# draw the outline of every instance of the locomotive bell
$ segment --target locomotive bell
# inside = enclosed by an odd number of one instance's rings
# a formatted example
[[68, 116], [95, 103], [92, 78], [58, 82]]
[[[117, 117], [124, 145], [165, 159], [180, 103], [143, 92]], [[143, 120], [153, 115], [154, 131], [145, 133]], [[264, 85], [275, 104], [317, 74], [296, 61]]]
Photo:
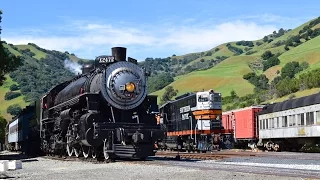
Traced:
[[113, 47], [112, 50], [112, 56], [114, 56], [116, 61], [126, 61], [126, 48], [122, 47]]
[[89, 72], [93, 69], [93, 65], [89, 63], [85, 64], [84, 64], [81, 69], [82, 69], [82, 74], [88, 73]]

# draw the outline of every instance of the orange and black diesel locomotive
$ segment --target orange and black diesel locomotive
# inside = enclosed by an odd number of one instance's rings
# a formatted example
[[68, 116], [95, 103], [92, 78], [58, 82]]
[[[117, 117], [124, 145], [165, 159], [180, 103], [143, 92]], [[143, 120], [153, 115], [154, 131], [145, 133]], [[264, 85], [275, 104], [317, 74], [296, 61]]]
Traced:
[[160, 114], [159, 119], [162, 129], [166, 132], [163, 141], [158, 142], [159, 149], [174, 149], [192, 151], [209, 151], [216, 148], [232, 148], [226, 141], [228, 137], [232, 137], [230, 132], [224, 129], [221, 122], [222, 113], [221, 94], [212, 90], [193, 93], [187, 93], [177, 97], [175, 100], [167, 102], [159, 108]]

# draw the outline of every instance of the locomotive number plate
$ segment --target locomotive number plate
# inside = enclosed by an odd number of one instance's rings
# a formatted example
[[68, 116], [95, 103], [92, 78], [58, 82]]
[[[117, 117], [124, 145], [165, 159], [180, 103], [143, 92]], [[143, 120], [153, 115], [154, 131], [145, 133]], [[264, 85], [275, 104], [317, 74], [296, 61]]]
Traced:
[[113, 56], [100, 56], [102, 57], [98, 57], [98, 62], [103, 64], [106, 63], [111, 63], [115, 62], [115, 57]]

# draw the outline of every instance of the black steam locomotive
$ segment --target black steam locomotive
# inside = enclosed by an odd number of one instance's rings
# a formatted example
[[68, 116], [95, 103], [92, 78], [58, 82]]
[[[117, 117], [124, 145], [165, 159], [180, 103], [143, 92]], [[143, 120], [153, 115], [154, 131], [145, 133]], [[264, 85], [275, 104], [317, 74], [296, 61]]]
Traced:
[[147, 95], [147, 76], [150, 74], [137, 65], [137, 60], [129, 57], [126, 62], [126, 48], [120, 47], [114, 47], [112, 50], [112, 56], [100, 56], [95, 59], [94, 63], [85, 64], [82, 69], [82, 74], [69, 81], [60, 84], [54, 87], [41, 98], [41, 107], [39, 116], [41, 148], [46, 154], [60, 154], [66, 151], [69, 156], [80, 156], [96, 158], [112, 159], [117, 157], [138, 158], [143, 159], [154, 154], [154, 145], [157, 140], [163, 136], [163, 132], [157, 124], [155, 114], [158, 110], [156, 96]]

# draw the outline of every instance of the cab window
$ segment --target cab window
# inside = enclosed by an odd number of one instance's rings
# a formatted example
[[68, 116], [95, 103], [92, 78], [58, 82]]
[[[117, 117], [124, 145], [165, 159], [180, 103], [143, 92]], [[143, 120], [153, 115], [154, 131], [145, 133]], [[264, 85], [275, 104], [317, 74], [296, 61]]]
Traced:
[[208, 101], [208, 97], [204, 97], [200, 96], [198, 98], [198, 102], [207, 102]]

